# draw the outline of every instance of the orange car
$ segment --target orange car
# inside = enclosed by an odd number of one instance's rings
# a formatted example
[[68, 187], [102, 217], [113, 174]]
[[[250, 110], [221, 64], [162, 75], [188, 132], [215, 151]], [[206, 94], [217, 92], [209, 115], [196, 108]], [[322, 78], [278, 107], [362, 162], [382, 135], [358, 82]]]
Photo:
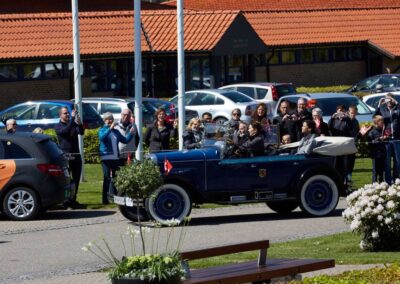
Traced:
[[75, 186], [71, 181], [68, 169], [68, 163], [63, 153], [56, 143], [52, 142], [50, 137], [42, 134], [24, 133], [22, 132], [13, 134], [1, 133], [0, 136], [0, 210], [13, 220], [27, 220], [34, 219], [40, 212], [44, 212], [51, 206], [64, 202], [73, 196]]

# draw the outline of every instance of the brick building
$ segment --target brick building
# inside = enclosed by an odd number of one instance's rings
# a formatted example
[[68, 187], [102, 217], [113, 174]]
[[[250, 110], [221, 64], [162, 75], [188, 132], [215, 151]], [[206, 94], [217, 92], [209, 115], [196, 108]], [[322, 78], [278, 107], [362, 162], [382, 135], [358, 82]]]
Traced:
[[[351, 84], [366, 76], [389, 71], [394, 74], [400, 67], [400, 34], [396, 31], [400, 25], [400, 2], [389, 0], [332, 0], [328, 1], [316, 0], [309, 1], [299, 0], [265, 1], [245, 0], [185, 0], [185, 33], [186, 89], [206, 88], [241, 81], [285, 81], [307, 86]], [[58, 98], [71, 98], [73, 90], [71, 77], [72, 61], [72, 26], [70, 0], [44, 0], [39, 2], [32, 0], [5, 1], [0, 12], [0, 109], [18, 102], [33, 99]], [[81, 55], [84, 96], [132, 96], [134, 89], [133, 62], [133, 1], [128, 0], [80, 0]], [[142, 3], [143, 95], [161, 97], [173, 96], [176, 91], [176, 21], [175, 2], [171, 1], [162, 4]]]

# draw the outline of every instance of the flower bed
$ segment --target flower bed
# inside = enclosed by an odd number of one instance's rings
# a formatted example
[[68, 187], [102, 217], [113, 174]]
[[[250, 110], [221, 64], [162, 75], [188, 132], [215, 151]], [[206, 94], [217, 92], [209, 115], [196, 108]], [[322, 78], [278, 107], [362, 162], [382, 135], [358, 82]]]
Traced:
[[346, 222], [350, 224], [350, 227], [353, 232], [361, 233], [363, 238], [360, 244], [360, 248], [364, 250], [377, 251], [400, 251], [400, 179], [396, 179], [396, 183], [390, 186], [386, 183], [376, 183], [367, 185], [350, 194], [347, 198], [348, 208], [343, 212], [343, 216]]

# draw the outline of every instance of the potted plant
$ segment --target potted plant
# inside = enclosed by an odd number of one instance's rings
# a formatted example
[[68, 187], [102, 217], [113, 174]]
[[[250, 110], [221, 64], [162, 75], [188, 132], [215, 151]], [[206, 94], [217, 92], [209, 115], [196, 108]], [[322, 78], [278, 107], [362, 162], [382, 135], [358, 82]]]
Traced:
[[362, 235], [362, 239], [360, 243], [360, 248], [364, 250], [375, 251], [400, 251], [400, 179], [397, 179], [394, 184], [390, 186], [386, 183], [375, 183], [366, 185], [350, 194], [347, 198], [348, 206], [343, 213], [344, 220], [349, 224], [352, 231]]
[[[179, 283], [184, 279], [185, 271], [181, 261], [179, 251], [181, 242], [183, 238], [185, 226], [181, 226], [178, 235], [172, 233], [173, 227], [181, 223], [176, 220], [171, 220], [166, 224], [170, 227], [162, 230], [160, 224], [155, 224], [152, 229], [148, 227], [144, 227], [140, 219], [139, 206], [137, 206], [137, 213], [138, 218], [137, 223], [139, 228], [128, 227], [128, 231], [125, 235], [130, 240], [126, 241], [122, 235], [121, 240], [126, 255], [120, 259], [115, 257], [108, 243], [103, 238], [101, 245], [95, 242], [91, 242], [82, 248], [85, 251], [90, 251], [105, 262], [112, 266], [111, 270], [108, 272], [108, 276], [114, 284], [137, 283]], [[123, 193], [137, 202], [149, 198], [154, 191], [163, 184], [163, 181], [158, 166], [146, 159], [142, 161], [136, 161], [129, 165], [122, 167], [118, 172], [114, 182], [115, 186], [119, 193]], [[126, 248], [130, 246], [131, 250], [131, 255], [127, 255]], [[135, 240], [139, 239], [140, 248], [137, 248]], [[177, 240], [177, 245], [174, 247], [172, 243], [172, 239]], [[150, 246], [146, 247], [146, 240], [150, 242]], [[147, 237], [145, 241], [145, 234]]]

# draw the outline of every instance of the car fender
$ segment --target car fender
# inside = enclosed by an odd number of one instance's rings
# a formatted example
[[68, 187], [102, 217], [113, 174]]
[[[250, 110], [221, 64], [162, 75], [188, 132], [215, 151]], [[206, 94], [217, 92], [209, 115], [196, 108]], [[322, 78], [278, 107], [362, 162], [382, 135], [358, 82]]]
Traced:
[[[194, 180], [189, 180], [177, 175], [173, 175], [175, 176], [169, 176], [164, 180], [164, 184], [175, 184], [181, 186], [188, 194], [191, 200], [196, 203], [201, 203], [202, 197], [200, 193], [202, 191], [195, 187], [195, 185], [191, 183]], [[198, 183], [194, 183], [197, 185], [198, 187]]]
[[300, 173], [299, 178], [294, 181], [293, 184], [292, 188], [296, 190], [293, 194], [297, 195], [305, 181], [310, 177], [314, 175], [321, 174], [327, 175], [333, 179], [337, 185], [341, 196], [345, 196], [345, 190], [343, 182], [341, 177], [337, 170], [331, 167], [329, 167], [325, 165], [317, 165], [319, 166], [315, 166], [311, 167]]

